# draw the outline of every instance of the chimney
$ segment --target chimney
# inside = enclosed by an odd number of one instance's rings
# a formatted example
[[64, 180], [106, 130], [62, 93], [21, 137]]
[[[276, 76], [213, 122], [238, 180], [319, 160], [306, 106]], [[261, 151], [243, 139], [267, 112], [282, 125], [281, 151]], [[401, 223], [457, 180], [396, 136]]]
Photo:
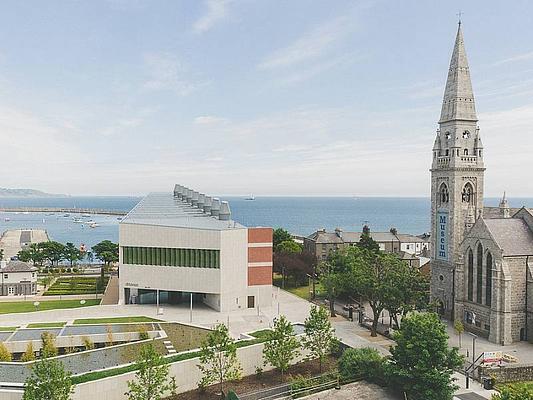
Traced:
[[231, 213], [229, 203], [226, 201], [222, 201], [221, 204], [219, 214], [219, 219], [222, 220], [230, 220], [231, 216]]
[[179, 194], [180, 188], [181, 186], [177, 184], [176, 184], [174, 188], [174, 195], [175, 197], [179, 197], [179, 196], [180, 192]]
[[343, 231], [341, 228], [336, 228], [335, 231], [336, 235], [340, 238], [342, 239]]
[[217, 217], [219, 216], [220, 206], [221, 208], [220, 200], [217, 198], [213, 198], [212, 201], [211, 211], [211, 215]]
[[206, 214], [210, 214], [211, 213], [212, 199], [210, 196], [205, 196], [203, 208], [203, 210]]
[[198, 197], [198, 201], [197, 206], [199, 209], [203, 211], [203, 207], [205, 202], [205, 194], [201, 193], [200, 193]]

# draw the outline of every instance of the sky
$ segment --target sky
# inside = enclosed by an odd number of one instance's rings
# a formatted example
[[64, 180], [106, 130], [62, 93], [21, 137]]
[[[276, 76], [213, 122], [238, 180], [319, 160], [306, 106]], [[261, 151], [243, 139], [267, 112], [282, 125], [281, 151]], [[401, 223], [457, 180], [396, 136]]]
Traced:
[[429, 196], [431, 155], [448, 67], [457, 29], [458, 11], [462, 12], [463, 30], [485, 152], [485, 195], [490, 196], [533, 197], [533, 2], [522, 0], [507, 2], [491, 0], [454, 1], [306, 0], [66, 0], [32, 1], [4, 0], [0, 6], [0, 187], [29, 188], [74, 195], [141, 195], [151, 191], [170, 191], [177, 182], [202, 192], [230, 195]]

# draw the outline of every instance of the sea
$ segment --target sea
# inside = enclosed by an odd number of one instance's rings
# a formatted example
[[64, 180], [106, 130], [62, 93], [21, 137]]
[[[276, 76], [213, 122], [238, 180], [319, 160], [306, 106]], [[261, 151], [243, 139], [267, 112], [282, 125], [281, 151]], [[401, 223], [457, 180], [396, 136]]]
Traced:
[[[344, 230], [360, 231], [364, 224], [368, 224], [373, 231], [387, 231], [394, 226], [400, 233], [421, 234], [430, 231], [430, 199], [422, 197], [415, 198], [373, 197], [268, 197], [257, 197], [252, 201], [242, 197], [221, 197], [230, 203], [233, 219], [246, 226], [257, 226], [282, 227], [296, 235], [308, 235], [320, 228], [332, 230], [338, 227]], [[10, 213], [0, 212], [0, 232], [10, 229], [32, 228], [46, 230], [50, 238], [63, 243], [72, 242], [77, 246], [84, 244], [89, 247], [103, 240], [118, 241], [118, 221], [117, 216], [93, 215], [83, 220], [92, 219], [98, 226], [92, 229], [89, 225], [73, 222], [81, 215], [73, 214], [66, 216], [62, 213]], [[140, 197], [92, 197], [0, 198], [0, 208], [11, 207], [50, 207], [103, 209], [129, 211], [138, 203]], [[533, 207], [533, 198], [510, 198], [509, 202], [511, 207]], [[499, 198], [485, 198], [486, 206], [498, 206]]]

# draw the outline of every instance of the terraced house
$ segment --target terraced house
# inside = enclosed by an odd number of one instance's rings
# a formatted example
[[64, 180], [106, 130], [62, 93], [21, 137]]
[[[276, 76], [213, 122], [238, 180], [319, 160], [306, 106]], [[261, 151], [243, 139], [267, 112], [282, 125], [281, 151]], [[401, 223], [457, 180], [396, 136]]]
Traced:
[[148, 194], [121, 222], [119, 228], [120, 256], [120, 300], [122, 304], [141, 303], [203, 303], [216, 310], [224, 312], [246, 308], [270, 306], [272, 298], [272, 228], [248, 228], [231, 219], [231, 211], [228, 203], [176, 184], [174, 192]]

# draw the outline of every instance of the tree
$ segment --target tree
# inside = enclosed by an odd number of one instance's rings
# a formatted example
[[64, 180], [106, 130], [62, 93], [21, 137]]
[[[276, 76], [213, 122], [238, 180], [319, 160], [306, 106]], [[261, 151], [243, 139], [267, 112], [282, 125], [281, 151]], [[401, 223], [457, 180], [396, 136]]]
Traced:
[[461, 342], [462, 336], [462, 332], [463, 334], [465, 329], [463, 323], [459, 320], [455, 320], [454, 325], [454, 329], [457, 334], [459, 337], [459, 347], [460, 349], [462, 344]]
[[370, 229], [368, 225], [364, 225], [362, 234], [361, 235], [358, 244], [359, 247], [366, 249], [372, 252], [376, 252], [376, 253], [380, 251], [378, 243], [371, 237]]
[[44, 358], [32, 365], [32, 374], [27, 379], [24, 386], [24, 391], [23, 400], [69, 400], [73, 391], [73, 386], [70, 373], [65, 370], [63, 365], [59, 360]]
[[278, 244], [275, 248], [276, 252], [283, 253], [301, 253], [302, 249], [300, 245], [293, 240], [291, 238], [290, 240], [286, 240]]
[[155, 349], [152, 343], [142, 347], [138, 358], [135, 364], [137, 371], [135, 375], [136, 380], [127, 382], [129, 391], [124, 394], [131, 400], [158, 400], [162, 399], [164, 395], [174, 395], [177, 388], [174, 377], [169, 378], [169, 371], [170, 365], [165, 363], [163, 358]]
[[63, 252], [63, 256], [65, 260], [69, 261], [70, 265], [71, 269], [75, 263], [78, 261], [82, 259], [82, 252], [70, 242], [67, 242], [64, 248]]
[[383, 378], [385, 359], [375, 348], [349, 348], [344, 351], [338, 362], [338, 368], [342, 379], [346, 381], [350, 381], [354, 379], [363, 379], [367, 381], [380, 384], [384, 383]]
[[41, 351], [44, 355], [46, 357], [52, 357], [57, 356], [58, 352], [58, 350], [55, 343], [55, 336], [51, 333], [47, 331], [46, 331], [41, 334], [42, 347]]
[[312, 306], [309, 315], [304, 322], [304, 330], [305, 334], [302, 340], [302, 347], [310, 352], [308, 359], [319, 359], [319, 371], [322, 372], [322, 365], [325, 358], [330, 352], [332, 345], [335, 341], [335, 330], [333, 329], [328, 317], [328, 312], [323, 307]]
[[431, 400], [451, 400], [457, 387], [453, 382], [453, 371], [463, 365], [463, 357], [459, 355], [457, 348], [449, 349], [446, 327], [439, 319], [437, 314], [431, 313], [412, 312], [404, 318], [401, 329], [393, 336], [397, 344], [391, 348], [390, 362], [387, 367], [387, 373], [391, 384], [402, 389], [409, 398]]
[[47, 246], [44, 244], [47, 242], [42, 242], [40, 243], [31, 243], [29, 247], [20, 251], [17, 255], [18, 259], [25, 262], [32, 262], [34, 266], [38, 265], [42, 266], [42, 264], [45, 259], [45, 255], [43, 250], [43, 246]]
[[264, 345], [263, 353], [265, 360], [265, 364], [270, 364], [280, 371], [281, 379], [283, 381], [283, 376], [289, 367], [291, 363], [299, 354], [299, 350], [298, 349], [300, 345], [298, 340], [295, 336], [294, 328], [290, 321], [283, 315], [282, 315], [274, 321], [274, 328], [267, 333], [266, 341]]
[[531, 400], [533, 397], [533, 389], [530, 388], [525, 384], [516, 383], [503, 386], [499, 389], [499, 393], [492, 395], [492, 400]]
[[119, 259], [119, 245], [108, 240], [105, 240], [91, 247], [94, 254], [100, 261], [105, 262], [101, 269], [101, 279], [103, 282], [104, 274], [104, 266], [108, 267], [112, 262], [117, 262]]
[[12, 360], [12, 355], [8, 350], [3, 342], [0, 342], [0, 361], [4, 362], [8, 362]]
[[273, 235], [273, 248], [276, 249], [278, 245], [284, 241], [288, 241], [292, 240], [292, 235], [286, 230], [282, 228], [278, 228], [274, 230]]
[[32, 342], [30, 340], [27, 345], [26, 350], [21, 357], [21, 361], [23, 362], [27, 362], [35, 360], [35, 353]]
[[44, 242], [40, 243], [38, 247], [41, 249], [41, 253], [44, 259], [48, 260], [52, 266], [57, 265], [64, 259], [64, 250], [65, 246], [61, 243], [54, 241], [50, 241], [48, 242]]
[[204, 388], [216, 382], [219, 386], [220, 393], [224, 394], [224, 383], [229, 380], [240, 379], [242, 372], [240, 364], [237, 355], [237, 348], [232, 338], [230, 337], [228, 329], [224, 324], [217, 324], [214, 328], [207, 336], [202, 344], [200, 352], [200, 363], [198, 366], [203, 375], [199, 385], [200, 387]]

